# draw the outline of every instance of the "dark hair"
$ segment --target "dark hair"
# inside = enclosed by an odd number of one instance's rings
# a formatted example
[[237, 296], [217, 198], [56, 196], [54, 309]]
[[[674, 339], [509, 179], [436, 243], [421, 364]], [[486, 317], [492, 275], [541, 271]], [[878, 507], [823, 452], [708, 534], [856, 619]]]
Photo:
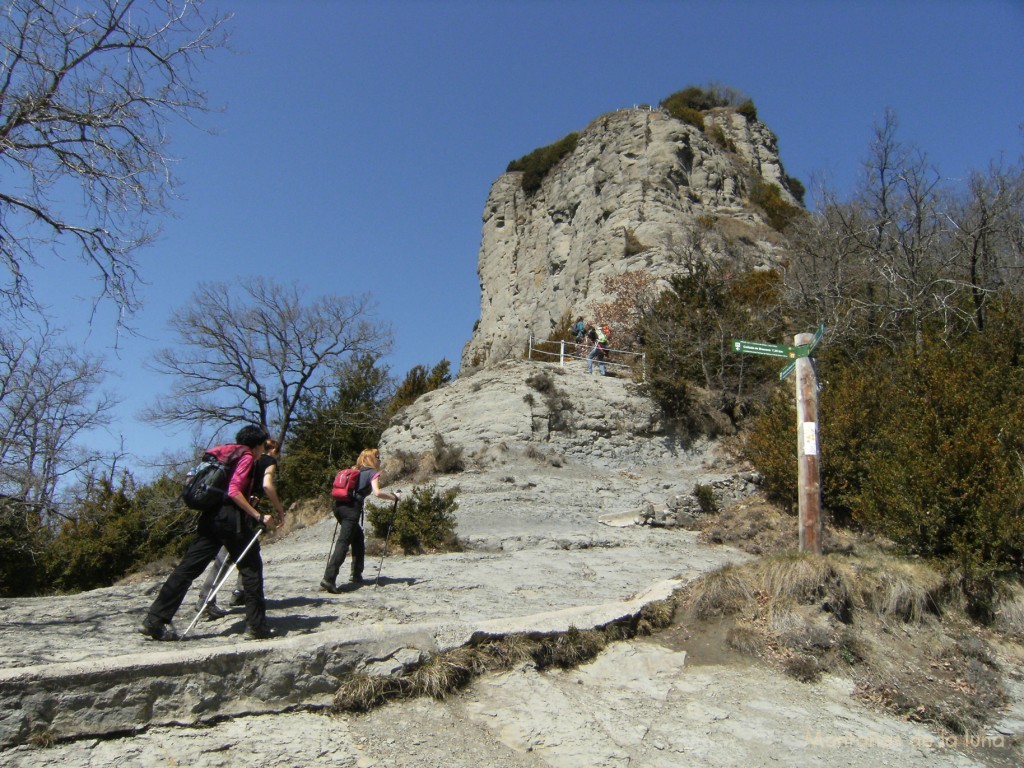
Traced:
[[236, 435], [236, 443], [253, 448], [265, 442], [269, 436], [264, 428], [258, 425], [250, 424], [240, 429]]

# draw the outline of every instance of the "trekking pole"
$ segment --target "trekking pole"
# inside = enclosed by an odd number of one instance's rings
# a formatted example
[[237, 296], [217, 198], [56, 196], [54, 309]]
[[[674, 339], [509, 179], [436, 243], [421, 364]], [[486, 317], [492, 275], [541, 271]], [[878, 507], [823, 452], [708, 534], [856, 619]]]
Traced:
[[253, 538], [245, 548], [236, 560], [233, 561], [221, 580], [209, 594], [195, 617], [180, 637], [182, 641], [194, 627], [205, 610], [208, 603], [214, 600], [218, 592], [223, 585], [233, 573], [237, 566], [238, 561], [243, 559], [265, 529], [260, 527], [256, 532]]
[[387, 545], [390, 532], [394, 522], [397, 510], [398, 499], [397, 496], [394, 502], [392, 514], [389, 521], [382, 549], [382, 556], [378, 568], [378, 572], [375, 581], [375, 590], [379, 585], [379, 580], [383, 564], [387, 551]]
[[334, 545], [338, 532], [340, 526], [340, 522], [336, 520], [336, 525], [329, 550], [328, 549], [327, 561], [329, 564], [331, 556], [333, 552]]
[[[229, 566], [230, 556], [224, 549], [224, 555], [217, 570], [217, 573], [213, 580], [214, 585], [219, 582]], [[210, 600], [209, 597], [212, 592], [212, 588], [207, 594], [207, 598], [203, 602], [203, 607], [205, 607]], [[220, 553], [218, 553], [218, 558], [220, 558]]]

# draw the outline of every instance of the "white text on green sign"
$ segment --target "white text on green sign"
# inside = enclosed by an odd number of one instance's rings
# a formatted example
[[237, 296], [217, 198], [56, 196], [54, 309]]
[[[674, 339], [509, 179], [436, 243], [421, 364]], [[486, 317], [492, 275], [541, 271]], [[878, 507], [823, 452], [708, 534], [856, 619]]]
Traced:
[[735, 352], [741, 353], [794, 359], [801, 356], [807, 356], [806, 347], [794, 347], [786, 345], [779, 345], [762, 342], [739, 340], [733, 339], [733, 348]]

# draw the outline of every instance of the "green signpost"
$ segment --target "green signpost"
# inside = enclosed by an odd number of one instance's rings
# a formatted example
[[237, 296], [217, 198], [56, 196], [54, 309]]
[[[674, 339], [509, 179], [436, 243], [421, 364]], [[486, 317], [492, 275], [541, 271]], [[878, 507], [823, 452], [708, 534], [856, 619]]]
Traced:
[[821, 554], [820, 482], [817, 390], [816, 372], [809, 358], [823, 338], [825, 328], [822, 323], [814, 334], [804, 333], [795, 335], [793, 346], [735, 339], [731, 342], [736, 353], [784, 358], [789, 361], [779, 372], [779, 379], [783, 380], [797, 371], [796, 392], [798, 448], [798, 470], [800, 537], [800, 551]]
[[733, 350], [739, 353], [795, 359], [798, 355], [796, 348], [791, 346], [771, 344], [769, 343], [733, 339]]

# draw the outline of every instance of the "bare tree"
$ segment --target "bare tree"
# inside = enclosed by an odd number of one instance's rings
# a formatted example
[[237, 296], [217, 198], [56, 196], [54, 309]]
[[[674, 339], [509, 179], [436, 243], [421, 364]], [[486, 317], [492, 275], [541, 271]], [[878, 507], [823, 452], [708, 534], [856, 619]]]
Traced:
[[1005, 288], [1018, 293], [1024, 285], [1024, 161], [1008, 167], [1002, 163], [992, 164], [986, 173], [976, 172], [971, 175], [965, 192], [951, 211], [950, 219], [954, 227], [954, 252], [961, 275], [970, 288], [975, 325], [982, 331], [985, 326], [985, 309], [992, 293]]
[[328, 374], [354, 353], [379, 355], [389, 352], [392, 338], [390, 327], [373, 320], [370, 298], [329, 295], [305, 304], [298, 286], [282, 286], [262, 277], [243, 282], [238, 298], [234, 287], [223, 284], [202, 284], [186, 307], [174, 313], [170, 322], [180, 344], [163, 350], [156, 355], [153, 368], [176, 379], [170, 394], [145, 412], [144, 417], [158, 424], [186, 424], [198, 427], [230, 427], [244, 421], [268, 425], [283, 446], [297, 406], [304, 395], [318, 396], [335, 383]]
[[109, 424], [109, 412], [117, 402], [113, 396], [97, 391], [107, 373], [99, 360], [76, 351], [73, 347], [54, 344], [55, 335], [45, 331], [28, 340], [18, 340], [0, 330], [0, 492], [40, 511], [53, 508], [58, 487], [67, 478], [90, 468], [110, 458], [82, 447], [81, 439], [87, 431]]
[[896, 118], [890, 111], [876, 130], [862, 180], [850, 201], [841, 201], [833, 194], [824, 194], [818, 214], [792, 230], [792, 255], [786, 281], [790, 304], [829, 326], [831, 339], [866, 344], [910, 342], [920, 349], [928, 326], [948, 336], [981, 321], [986, 296], [1015, 272], [1019, 276], [1021, 259], [1012, 242], [1014, 216], [1019, 230], [1021, 205], [1011, 175], [974, 179], [961, 202], [921, 152], [896, 140]]
[[[29, 269], [44, 263], [43, 248], [59, 256], [65, 248], [75, 249], [101, 283], [97, 300], [112, 299], [123, 312], [136, 309], [137, 251], [155, 237], [152, 215], [163, 211], [174, 182], [167, 153], [167, 127], [175, 118], [188, 120], [207, 108], [205, 95], [191, 82], [198, 62], [210, 51], [223, 45], [222, 18], [206, 21], [199, 8], [202, 0], [93, 0], [87, 4], [59, 0], [6, 0], [0, 9], [0, 161], [4, 176], [0, 193], [0, 260], [7, 273], [0, 290], [11, 306], [35, 307]], [[82, 204], [65, 204], [69, 182], [82, 188]]]

